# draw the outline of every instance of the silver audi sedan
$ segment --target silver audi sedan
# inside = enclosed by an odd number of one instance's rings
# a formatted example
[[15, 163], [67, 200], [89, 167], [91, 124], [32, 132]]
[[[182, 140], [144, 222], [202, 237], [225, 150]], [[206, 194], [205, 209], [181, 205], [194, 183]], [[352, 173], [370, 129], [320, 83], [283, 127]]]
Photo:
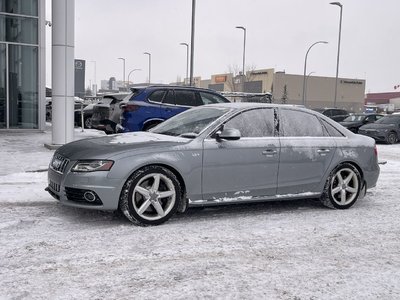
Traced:
[[120, 210], [133, 223], [144, 226], [162, 224], [177, 212], [184, 212], [188, 206], [203, 206], [274, 200], [288, 200], [306, 198], [318, 198], [327, 208], [348, 209], [371, 188], [375, 187], [379, 174], [377, 152], [374, 140], [368, 137], [354, 134], [335, 122], [319, 113], [300, 107], [284, 105], [247, 103], [210, 104], [188, 110], [168, 120], [147, 132], [126, 133], [77, 141], [62, 146], [55, 153], [49, 165], [47, 191], [63, 204], [76, 207], [105, 210]]

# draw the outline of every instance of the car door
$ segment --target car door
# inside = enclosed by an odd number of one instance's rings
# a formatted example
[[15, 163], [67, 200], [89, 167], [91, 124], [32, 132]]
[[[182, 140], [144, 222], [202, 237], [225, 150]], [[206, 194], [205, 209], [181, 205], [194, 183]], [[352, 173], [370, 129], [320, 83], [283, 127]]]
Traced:
[[277, 193], [281, 195], [296, 194], [312, 192], [318, 192], [321, 180], [324, 176], [329, 168], [336, 149], [336, 141], [328, 135], [325, 128], [322, 125], [318, 117], [313, 114], [303, 111], [287, 108], [280, 108], [279, 113], [279, 120], [281, 153], [280, 155]]
[[250, 199], [253, 197], [260, 198], [276, 194], [278, 166], [280, 151], [279, 139], [276, 135], [275, 120], [276, 114], [274, 108], [263, 108], [261, 109], [253, 109], [242, 112], [236, 115], [224, 124], [222, 128], [234, 128], [240, 130], [242, 137], [238, 140], [218, 140], [211, 136], [204, 140], [203, 149], [203, 182], [202, 186], [203, 196], [204, 200], [225, 201], [237, 201]]

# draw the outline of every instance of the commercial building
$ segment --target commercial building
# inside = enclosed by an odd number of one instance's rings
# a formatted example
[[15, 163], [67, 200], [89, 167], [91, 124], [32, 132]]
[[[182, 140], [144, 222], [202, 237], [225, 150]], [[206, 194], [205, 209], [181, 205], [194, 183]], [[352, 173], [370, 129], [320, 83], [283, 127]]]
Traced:
[[[231, 73], [211, 75], [211, 81], [207, 87], [218, 91], [233, 92], [262, 93], [271, 92], [273, 101], [279, 103], [297, 104], [299, 105], [303, 104], [303, 85], [304, 75], [288, 74], [284, 72], [277, 72], [273, 69], [261, 69], [247, 72], [245, 77], [241, 75], [235, 76]], [[312, 108], [333, 107], [336, 77], [306, 76], [305, 106]], [[336, 107], [355, 112], [360, 112], [364, 110], [365, 88], [365, 80], [346, 78], [338, 78], [338, 94], [336, 102]], [[200, 86], [206, 87], [204, 83]]]
[[7, 1], [0, 1], [0, 130], [14, 129], [29, 129], [40, 130], [44, 129], [45, 123], [45, 17], [45, 4], [44, 0]]

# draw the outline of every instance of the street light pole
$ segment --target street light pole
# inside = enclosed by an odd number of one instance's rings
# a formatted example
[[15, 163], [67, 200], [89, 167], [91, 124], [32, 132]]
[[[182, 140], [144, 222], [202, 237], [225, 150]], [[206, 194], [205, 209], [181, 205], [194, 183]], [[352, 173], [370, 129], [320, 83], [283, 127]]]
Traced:
[[186, 85], [186, 80], [188, 79], [188, 75], [189, 61], [189, 45], [186, 43], [180, 43], [180, 45], [186, 46], [187, 51], [186, 60], [187, 60], [186, 63], [186, 77], [184, 82], [185, 82]]
[[246, 44], [246, 28], [242, 26], [236, 26], [237, 29], [239, 29], [243, 30], [244, 34], [243, 51], [243, 58], [242, 71], [242, 75], [244, 79], [245, 77], [245, 60]]
[[[311, 73], [310, 71], [306, 77], [305, 83], [306, 82], [305, 86], [304, 99], [308, 98], [307, 97], [308, 81], [311, 74], [316, 73], [313, 71]], [[306, 104], [305, 100], [303, 105], [305, 106]]]
[[123, 84], [124, 88], [126, 88], [125, 81], [125, 58], [119, 57], [118, 59], [122, 60], [123, 62]]
[[128, 77], [126, 78], [128, 78], [127, 83], [129, 88], [129, 84], [130, 80], [129, 81], [130, 76], [134, 71], [138, 71], [142, 69], [134, 69], [132, 70], [128, 73]]
[[308, 49], [305, 56], [304, 66], [303, 81], [303, 86], [302, 101], [302, 105], [305, 105], [305, 96], [306, 74], [306, 70], [308, 54], [312, 47], [316, 45], [321, 43], [325, 44], [329, 43], [325, 41], [318, 41], [314, 43], [308, 48]]
[[343, 5], [339, 2], [332, 2], [329, 4], [339, 6], [340, 8], [340, 12], [339, 31], [338, 43], [337, 58], [336, 75], [335, 86], [334, 105], [334, 107], [336, 107], [337, 97], [338, 80], [339, 64], [340, 51], [341, 33], [342, 19], [342, 15]]
[[94, 89], [94, 96], [98, 95], [97, 94], [97, 88], [96, 73], [96, 61], [89, 61], [93, 63], [94, 63], [94, 84], [93, 84], [95, 88]]
[[145, 55], [148, 55], [149, 63], [148, 71], [148, 75], [149, 85], [151, 82], [151, 53], [147, 52], [144, 52]]
[[191, 45], [190, 56], [190, 76], [189, 85], [192, 86], [193, 86], [193, 82], [194, 64], [194, 45], [195, 25], [195, 14], [196, 0], [192, 0], [192, 10], [191, 29], [191, 40], [190, 47]]

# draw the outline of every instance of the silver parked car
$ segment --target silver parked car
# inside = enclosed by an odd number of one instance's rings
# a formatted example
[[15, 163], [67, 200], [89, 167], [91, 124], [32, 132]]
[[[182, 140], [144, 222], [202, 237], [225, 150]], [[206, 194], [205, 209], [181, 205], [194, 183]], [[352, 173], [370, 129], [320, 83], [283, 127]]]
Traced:
[[323, 204], [331, 208], [344, 209], [351, 207], [370, 188], [376, 185], [379, 173], [375, 142], [371, 138], [354, 134], [327, 117], [305, 108], [283, 105], [247, 103], [229, 103], [208, 105], [190, 109], [158, 125], [149, 132], [135, 132], [77, 141], [64, 145], [55, 152], [48, 173], [48, 191], [63, 204], [77, 207], [106, 210], [121, 210], [129, 220], [139, 225], [154, 225], [163, 223], [178, 211], [183, 212], [189, 206], [203, 206], [244, 202], [309, 198], [319, 198]]

